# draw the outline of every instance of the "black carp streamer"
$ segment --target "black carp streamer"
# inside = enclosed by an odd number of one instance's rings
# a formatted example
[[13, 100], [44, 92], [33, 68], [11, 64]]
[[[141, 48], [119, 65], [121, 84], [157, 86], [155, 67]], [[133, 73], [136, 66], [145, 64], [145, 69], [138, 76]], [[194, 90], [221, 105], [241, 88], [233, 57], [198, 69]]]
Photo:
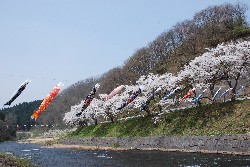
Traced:
[[82, 107], [80, 112], [75, 115], [79, 117], [80, 115], [81, 117], [81, 115], [85, 109], [89, 106], [91, 102], [94, 98], [96, 92], [100, 86], [101, 85], [97, 83], [92, 89], [91, 91], [87, 96], [84, 101], [84, 103]]
[[26, 80], [26, 81], [22, 83], [19, 87], [13, 94], [11, 98], [8, 102], [4, 104], [5, 105], [3, 106], [8, 105], [10, 106], [13, 101], [19, 96], [26, 87], [29, 82], [32, 82], [30, 80]]

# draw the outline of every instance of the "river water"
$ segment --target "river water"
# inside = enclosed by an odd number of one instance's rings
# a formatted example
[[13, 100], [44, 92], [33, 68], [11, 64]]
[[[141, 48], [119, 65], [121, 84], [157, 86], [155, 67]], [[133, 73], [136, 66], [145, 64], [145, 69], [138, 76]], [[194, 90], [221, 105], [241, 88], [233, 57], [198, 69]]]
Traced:
[[29, 159], [35, 164], [44, 167], [169, 167], [167, 166], [173, 167], [177, 166], [184, 167], [193, 167], [206, 166], [213, 167], [211, 166], [234, 167], [250, 167], [250, 156], [239, 156], [216, 154], [209, 154], [187, 153], [174, 152], [152, 151], [142, 151], [138, 150], [120, 151], [89, 151], [73, 149], [51, 148], [47, 148], [43, 146], [34, 144], [27, 144], [12, 142], [4, 142], [0, 144], [0, 152], [4, 152], [21, 158]]

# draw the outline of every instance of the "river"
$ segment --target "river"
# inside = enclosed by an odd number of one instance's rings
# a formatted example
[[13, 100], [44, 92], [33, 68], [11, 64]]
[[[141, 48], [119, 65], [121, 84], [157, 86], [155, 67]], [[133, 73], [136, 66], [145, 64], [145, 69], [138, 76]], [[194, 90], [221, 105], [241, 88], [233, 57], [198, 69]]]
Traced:
[[4, 142], [0, 144], [0, 152], [4, 152], [21, 158], [30, 159], [33, 164], [39, 165], [43, 167], [164, 167], [173, 167], [177, 166], [184, 167], [189, 167], [210, 166], [208, 167], [216, 166], [220, 166], [233, 167], [237, 166], [244, 167], [250, 167], [250, 156], [239, 156], [216, 154], [183, 153], [179, 152], [150, 151], [131, 150], [125, 151], [90, 151], [73, 149], [51, 148], [47, 148], [43, 146], [34, 144], [28, 144], [12, 142]]

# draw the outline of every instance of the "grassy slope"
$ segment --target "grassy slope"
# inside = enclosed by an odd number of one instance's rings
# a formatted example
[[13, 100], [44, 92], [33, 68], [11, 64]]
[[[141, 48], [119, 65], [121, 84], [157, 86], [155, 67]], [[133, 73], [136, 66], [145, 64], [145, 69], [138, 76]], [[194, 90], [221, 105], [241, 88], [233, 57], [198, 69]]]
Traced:
[[75, 132], [70, 135], [70, 137], [112, 137], [135, 136], [170, 136], [205, 135], [215, 135], [238, 134], [244, 134], [250, 132], [250, 100], [245, 100], [243, 101], [229, 102], [223, 103], [219, 103], [206, 105], [199, 107], [176, 111], [170, 113], [166, 113], [160, 117], [159, 122], [155, 125], [153, 122], [153, 117], [144, 117], [132, 119], [127, 120], [114, 123], [110, 123], [100, 124], [96, 126], [91, 126], [78, 128]]

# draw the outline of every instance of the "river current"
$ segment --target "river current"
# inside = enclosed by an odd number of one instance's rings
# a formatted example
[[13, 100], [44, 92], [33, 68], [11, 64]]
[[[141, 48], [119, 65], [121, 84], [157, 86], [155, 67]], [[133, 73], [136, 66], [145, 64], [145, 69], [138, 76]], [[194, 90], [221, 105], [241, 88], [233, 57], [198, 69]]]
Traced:
[[212, 154], [188, 153], [175, 152], [153, 151], [130, 150], [126, 151], [90, 151], [73, 149], [51, 148], [47, 148], [43, 146], [34, 144], [28, 144], [12, 142], [4, 142], [0, 144], [0, 152], [4, 152], [18, 157], [31, 160], [33, 164], [44, 167], [169, 167], [176, 167], [174, 166], [183, 167], [200, 167], [207, 166], [238, 167], [250, 167], [250, 156], [236, 156], [232, 155]]

